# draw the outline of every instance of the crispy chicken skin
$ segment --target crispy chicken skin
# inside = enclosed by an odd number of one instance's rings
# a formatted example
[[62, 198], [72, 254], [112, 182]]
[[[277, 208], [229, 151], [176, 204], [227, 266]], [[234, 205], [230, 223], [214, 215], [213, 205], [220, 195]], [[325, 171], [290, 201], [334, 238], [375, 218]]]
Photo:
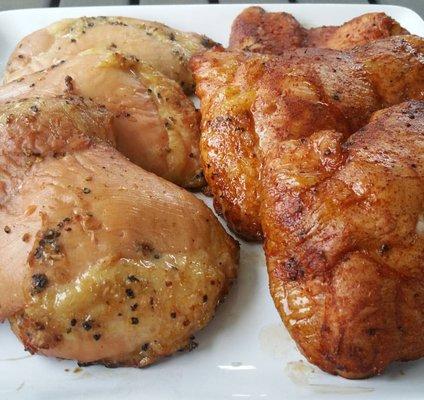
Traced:
[[192, 103], [177, 84], [141, 61], [106, 50], [87, 50], [42, 71], [20, 78], [0, 88], [0, 103], [16, 98], [39, 96], [45, 97], [66, 94], [71, 94], [93, 99], [97, 103], [104, 106], [114, 114], [113, 124], [116, 132], [117, 149], [139, 166], [179, 185], [193, 189], [203, 186], [204, 181], [200, 166], [198, 145], [200, 134], [197, 113]]
[[[424, 102], [412, 101], [377, 112], [368, 125], [344, 141], [344, 134], [335, 130], [315, 130], [306, 138], [301, 139], [282, 135], [272, 126], [264, 130], [260, 145], [263, 158], [261, 186], [263, 203], [261, 208], [271, 292], [278, 310], [291, 334], [306, 357], [325, 371], [348, 378], [365, 378], [382, 372], [390, 362], [397, 360], [414, 360], [424, 355]], [[311, 131], [309, 122], [303, 119], [298, 124], [306, 131]], [[274, 112], [290, 118], [288, 111], [282, 109]]]
[[368, 13], [355, 18], [339, 26], [335, 26], [307, 29], [303, 28], [292, 15], [284, 12], [267, 12], [260, 7], [248, 7], [233, 22], [230, 38], [230, 50], [237, 50], [280, 55], [288, 50], [300, 47], [311, 47], [328, 48], [341, 50], [348, 49], [376, 40], [397, 35], [403, 35], [409, 33], [394, 20], [383, 13]]
[[23, 99], [0, 106], [0, 249], [0, 319], [10, 318], [12, 328], [28, 350], [45, 355], [73, 359], [86, 363], [102, 363], [110, 365], [145, 366], [180, 349], [193, 348], [192, 335], [207, 324], [235, 277], [238, 258], [237, 243], [227, 234], [209, 209], [190, 193], [136, 166], [114, 149], [113, 116], [105, 109], [77, 98]]
[[[269, 125], [276, 129], [282, 137], [297, 139], [319, 129], [336, 129], [347, 136], [365, 125], [374, 111], [410, 99], [424, 99], [424, 40], [414, 36], [398, 36], [384, 39], [344, 52], [327, 49], [297, 49], [280, 56], [235, 52], [209, 51], [192, 58], [191, 65], [197, 85], [196, 91], [201, 101], [202, 122], [200, 148], [205, 177], [213, 195], [216, 209], [222, 213], [231, 228], [245, 239], [257, 240], [262, 237], [259, 209], [259, 165], [257, 149], [258, 138]], [[261, 122], [255, 117], [258, 107], [262, 109]], [[273, 112], [278, 109], [287, 111], [276, 116]], [[303, 128], [307, 122], [309, 128], [306, 132]], [[266, 101], [268, 109], [260, 104]]]
[[108, 49], [130, 55], [148, 63], [169, 78], [178, 82], [188, 94], [194, 91], [192, 77], [187, 65], [188, 61], [193, 54], [211, 47], [216, 44], [206, 37], [195, 33], [187, 33], [172, 29], [160, 23], [124, 17], [83, 17], [74, 19], [64, 19], [27, 36], [19, 43], [9, 59], [3, 81], [7, 82], [49, 67], [59, 61], [91, 48], [97, 48]]

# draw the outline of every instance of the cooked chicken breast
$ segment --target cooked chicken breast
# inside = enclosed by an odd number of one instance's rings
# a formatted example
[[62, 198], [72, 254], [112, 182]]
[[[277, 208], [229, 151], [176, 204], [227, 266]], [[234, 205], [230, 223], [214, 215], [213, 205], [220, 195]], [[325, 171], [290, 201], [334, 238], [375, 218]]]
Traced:
[[[264, 130], [261, 140], [262, 159], [262, 223], [266, 239], [266, 251], [271, 293], [287, 328], [306, 357], [325, 371], [349, 378], [362, 378], [381, 373], [394, 360], [406, 361], [424, 357], [424, 102], [409, 102], [380, 111], [373, 116], [370, 124], [353, 135], [345, 142], [343, 133], [332, 130], [311, 129], [310, 122], [302, 116], [295, 124], [304, 133], [299, 140], [299, 134], [282, 136], [275, 125]], [[290, 120], [294, 118], [289, 108], [274, 112]], [[267, 110], [259, 109], [255, 120], [259, 121], [262, 115], [268, 120]]]
[[337, 49], [341, 50], [348, 49], [376, 40], [392, 36], [409, 34], [394, 20], [383, 13], [367, 13], [353, 19], [340, 26], [334, 26], [306, 29], [290, 14], [283, 12], [267, 12], [260, 7], [248, 7], [233, 22], [230, 38], [230, 49], [281, 55], [288, 50], [300, 47], [315, 47]]
[[[424, 40], [414, 36], [397, 36], [373, 42], [346, 52], [327, 49], [299, 49], [288, 52], [282, 57], [249, 53], [210, 51], [194, 57], [191, 62], [197, 84], [196, 92], [201, 100], [202, 123], [201, 146], [201, 155], [205, 176], [214, 198], [215, 207], [225, 218], [232, 229], [244, 238], [257, 241], [262, 236], [260, 219], [258, 140], [269, 125], [279, 132], [280, 137], [297, 139], [320, 129], [336, 129], [347, 136], [365, 125], [374, 111], [410, 99], [424, 99]], [[258, 107], [262, 109], [260, 122], [255, 118]], [[309, 124], [309, 130], [298, 128], [305, 125], [307, 120]], [[286, 110], [284, 114], [274, 114], [278, 110]], [[266, 100], [266, 108], [262, 103]]]
[[190, 193], [134, 165], [113, 148], [113, 116], [105, 109], [78, 98], [50, 98], [19, 101], [0, 106], [0, 249], [0, 319], [9, 318], [14, 331], [30, 352], [91, 363], [114, 365], [143, 366], [183, 348], [193, 348], [192, 335], [207, 324], [235, 277], [238, 255], [237, 243], [227, 234], [209, 209]]
[[46, 68], [61, 61], [88, 49], [95, 48], [108, 49], [132, 56], [146, 62], [169, 78], [178, 82], [188, 94], [194, 90], [192, 76], [187, 67], [188, 61], [192, 55], [215, 45], [215, 43], [206, 37], [195, 33], [187, 33], [172, 29], [160, 23], [124, 17], [83, 17], [62, 20], [26, 36], [18, 45], [8, 61], [4, 81], [7, 82]]
[[0, 88], [0, 102], [8, 101], [14, 98], [23, 98], [35, 96], [45, 97], [66, 94], [72, 94], [92, 99], [99, 104], [104, 106], [114, 114], [113, 124], [116, 132], [117, 149], [139, 166], [179, 185], [195, 189], [201, 187], [204, 181], [200, 165], [198, 144], [200, 136], [197, 113], [192, 103], [177, 84], [141, 61], [106, 50], [88, 50], [47, 69], [18, 79]]

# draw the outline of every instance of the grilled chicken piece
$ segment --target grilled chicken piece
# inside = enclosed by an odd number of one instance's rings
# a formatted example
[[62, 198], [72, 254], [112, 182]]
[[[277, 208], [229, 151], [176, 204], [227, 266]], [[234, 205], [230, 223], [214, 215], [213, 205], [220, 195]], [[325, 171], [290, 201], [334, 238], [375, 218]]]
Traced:
[[288, 50], [300, 47], [313, 47], [337, 49], [341, 50], [348, 49], [376, 40], [392, 36], [409, 34], [407, 30], [403, 29], [395, 20], [383, 13], [368, 13], [355, 18], [339, 26], [335, 26], [307, 29], [303, 28], [292, 15], [284, 12], [267, 12], [260, 7], [248, 7], [233, 22], [230, 38], [230, 50], [243, 50], [253, 52], [281, 55]]
[[7, 82], [49, 67], [59, 61], [91, 48], [97, 48], [108, 49], [130, 55], [148, 63], [169, 78], [178, 82], [188, 94], [194, 91], [192, 76], [187, 67], [188, 61], [192, 55], [215, 45], [215, 43], [206, 37], [195, 33], [189, 33], [178, 31], [160, 23], [124, 17], [83, 17], [74, 19], [64, 19], [27, 36], [19, 43], [8, 61], [4, 81]]
[[112, 365], [143, 366], [183, 348], [193, 347], [192, 335], [207, 324], [235, 277], [238, 252], [236, 242], [227, 234], [209, 209], [190, 193], [134, 165], [113, 148], [114, 137], [112, 117], [105, 109], [78, 98], [52, 98], [19, 101], [0, 106], [0, 249], [0, 319], [9, 317], [13, 330], [31, 352], [89, 363], [101, 363]]
[[35, 96], [45, 97], [66, 94], [72, 94], [92, 99], [99, 104], [104, 106], [114, 114], [113, 124], [116, 132], [117, 149], [133, 162], [151, 172], [182, 186], [195, 189], [201, 187], [204, 181], [200, 166], [198, 145], [200, 133], [197, 113], [192, 103], [177, 84], [152, 68], [147, 64], [114, 52], [103, 50], [88, 50], [47, 69], [18, 79], [0, 88], [0, 103], [16, 98], [23, 98]]
[[[258, 241], [262, 236], [259, 209], [259, 183], [257, 141], [268, 124], [276, 129], [282, 137], [297, 139], [320, 129], [336, 129], [347, 136], [365, 125], [374, 111], [410, 99], [424, 99], [424, 40], [413, 36], [399, 36], [380, 40], [347, 52], [325, 49], [299, 49], [288, 52], [284, 56], [263, 55], [250, 53], [210, 51], [194, 57], [191, 62], [197, 84], [197, 93], [201, 101], [202, 120], [201, 155], [206, 180], [211, 189], [217, 211], [222, 213], [231, 228], [244, 238]], [[301, 120], [309, 121], [309, 131], [298, 128]], [[262, 107], [261, 120], [265, 122], [259, 124], [255, 116], [258, 107]], [[282, 109], [288, 113], [276, 116], [273, 111]], [[267, 98], [267, 108], [260, 105]], [[257, 93], [262, 93], [260, 100]]]
[[[412, 101], [377, 112], [366, 127], [354, 134], [345, 142], [343, 133], [331, 130], [312, 129], [307, 118], [296, 119], [296, 127], [305, 132], [314, 132], [300, 140], [298, 134], [282, 136], [275, 125], [264, 130], [261, 139], [262, 162], [262, 222], [266, 238], [266, 251], [271, 293], [287, 328], [306, 357], [325, 371], [349, 378], [365, 378], [382, 372], [393, 361], [418, 359], [424, 355], [424, 103]], [[276, 111], [280, 118], [294, 119], [288, 108]], [[260, 113], [268, 122], [270, 115], [262, 108], [254, 121], [260, 121]]]

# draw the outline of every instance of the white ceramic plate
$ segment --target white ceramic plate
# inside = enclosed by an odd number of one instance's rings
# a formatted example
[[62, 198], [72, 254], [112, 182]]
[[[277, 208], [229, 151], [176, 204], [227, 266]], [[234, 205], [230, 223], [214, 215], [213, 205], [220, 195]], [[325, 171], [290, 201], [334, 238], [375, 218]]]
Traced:
[[[105, 399], [144, 399], [217, 400], [235, 398], [260, 399], [397, 399], [424, 399], [424, 360], [410, 363], [392, 365], [383, 376], [361, 381], [350, 381], [326, 374], [306, 362], [283, 327], [270, 298], [263, 254], [260, 246], [242, 243], [240, 272], [238, 281], [225, 302], [218, 310], [216, 317], [197, 337], [200, 346], [192, 353], [178, 354], [142, 370], [126, 368], [110, 369], [99, 366], [77, 369], [75, 362], [50, 359], [25, 353], [21, 345], [12, 334], [7, 324], [0, 325], [0, 399]], [[206, 34], [217, 41], [227, 44], [231, 23], [234, 18], [245, 6], [241, 5], [207, 5], [203, 6], [139, 6], [68, 8], [8, 11], [0, 13], [0, 71], [18, 41], [25, 35], [61, 18], [89, 15], [122, 15], [157, 20], [177, 28]], [[394, 6], [273, 4], [264, 6], [267, 10], [280, 10], [290, 12], [306, 26], [335, 25], [369, 11], [383, 11], [392, 16], [412, 33], [424, 36], [424, 21], [411, 10]]]

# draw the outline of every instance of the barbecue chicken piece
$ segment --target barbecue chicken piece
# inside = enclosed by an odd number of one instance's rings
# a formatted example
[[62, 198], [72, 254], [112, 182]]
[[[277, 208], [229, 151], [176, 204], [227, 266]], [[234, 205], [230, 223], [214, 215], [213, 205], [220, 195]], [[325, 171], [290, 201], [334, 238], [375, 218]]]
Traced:
[[200, 166], [198, 145], [200, 134], [197, 113], [192, 103], [177, 84], [152, 68], [147, 64], [130, 57], [105, 50], [88, 50], [47, 69], [18, 79], [0, 88], [0, 103], [16, 98], [23, 98], [37, 96], [45, 97], [66, 94], [71, 94], [93, 99], [97, 103], [104, 106], [114, 114], [113, 124], [117, 134], [116, 138], [118, 150], [139, 166], [179, 185], [194, 189], [201, 187], [204, 181]]
[[[424, 99], [424, 40], [414, 36], [398, 36], [381, 40], [344, 52], [327, 49], [298, 49], [281, 56], [263, 55], [250, 53], [210, 51], [194, 57], [191, 62], [197, 84], [197, 94], [201, 100], [202, 130], [200, 145], [205, 177], [213, 195], [215, 207], [226, 219], [230, 228], [243, 237], [252, 240], [259, 240], [262, 236], [259, 209], [259, 164], [257, 148], [258, 139], [268, 124], [276, 129], [282, 137], [297, 139], [305, 137], [320, 129], [335, 129], [347, 136], [366, 124], [374, 111], [410, 99]], [[266, 123], [258, 124], [255, 114], [265, 97], [269, 108], [262, 111], [261, 120], [268, 118]], [[273, 112], [284, 108], [286, 113], [276, 116]], [[298, 128], [305, 125], [304, 120], [309, 122], [309, 130]]]
[[[344, 133], [321, 126], [313, 129], [308, 118], [312, 105], [297, 119], [288, 107], [269, 112], [266, 99], [257, 110], [255, 121], [265, 124], [270, 118], [295, 120], [296, 134], [290, 128], [283, 136], [277, 125], [264, 128], [260, 143], [262, 157], [261, 210], [271, 294], [288, 330], [307, 359], [328, 372], [348, 378], [363, 378], [381, 373], [392, 361], [417, 359], [424, 355], [424, 102], [411, 101], [376, 112], [369, 124], [344, 141]], [[299, 99], [308, 99], [315, 94], [304, 87], [303, 93], [298, 93]]]
[[49, 356], [110, 365], [145, 366], [182, 348], [193, 347], [192, 335], [208, 323], [236, 275], [238, 249], [235, 241], [227, 234], [209, 209], [190, 193], [132, 164], [113, 147], [115, 139], [111, 113], [93, 103], [75, 98], [52, 98], [48, 99], [29, 99], [0, 106], [0, 319], [9, 318], [13, 330], [29, 351]]
[[230, 38], [230, 50], [243, 50], [253, 52], [281, 55], [288, 50], [300, 47], [311, 47], [328, 48], [341, 50], [348, 49], [380, 39], [397, 35], [404, 35], [408, 33], [395, 20], [383, 13], [367, 13], [353, 19], [340, 26], [334, 26], [306, 29], [290, 14], [283, 12], [267, 12], [259, 7], [248, 7], [233, 22]]
[[95, 48], [108, 49], [129, 55], [148, 63], [169, 78], [178, 82], [188, 94], [194, 91], [192, 76], [187, 66], [188, 61], [192, 55], [215, 45], [215, 43], [206, 37], [195, 33], [189, 33], [178, 31], [160, 23], [124, 17], [82, 17], [74, 19], [65, 19], [30, 34], [19, 43], [8, 61], [4, 81], [7, 82], [49, 67], [59, 61], [70, 57], [88, 49]]

